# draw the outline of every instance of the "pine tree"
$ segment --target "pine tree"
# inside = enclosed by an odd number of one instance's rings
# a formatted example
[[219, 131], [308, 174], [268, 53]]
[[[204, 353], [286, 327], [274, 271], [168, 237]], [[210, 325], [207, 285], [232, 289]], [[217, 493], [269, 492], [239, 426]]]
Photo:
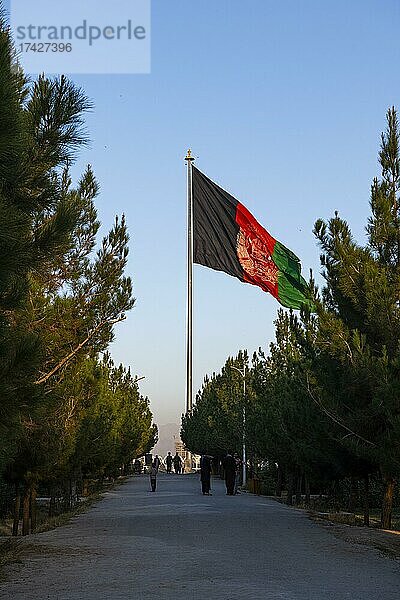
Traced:
[[[34, 377], [40, 362], [40, 343], [36, 334], [27, 327], [21, 314], [27, 300], [32, 272], [40, 272], [44, 264], [62, 248], [67, 246], [76, 215], [75, 207], [68, 202], [58, 202], [54, 208], [54, 199], [59, 193], [57, 170], [70, 158], [66, 149], [70, 144], [77, 145], [82, 142], [80, 113], [87, 108], [88, 104], [81, 91], [63, 78], [50, 84], [42, 78], [31, 91], [22, 73], [14, 68], [12, 43], [5, 20], [1, 17], [0, 26], [0, 248], [1, 252], [0, 271], [0, 355], [1, 427], [0, 470], [12, 455], [23, 423], [41, 398], [41, 392], [33, 387]], [[47, 102], [51, 96], [56, 102], [52, 104]], [[38, 227], [38, 215], [41, 215], [41, 223]], [[43, 111], [39, 117], [39, 103]]]
[[371, 189], [371, 216], [367, 226], [368, 242], [364, 247], [356, 243], [346, 222], [337, 215], [328, 222], [318, 221], [314, 229], [323, 251], [321, 258], [326, 282], [324, 293], [327, 311], [320, 309], [320, 324], [319, 343], [324, 359], [320, 377], [321, 388], [325, 400], [342, 422], [347, 424], [352, 433], [347, 437], [347, 441], [356, 455], [379, 467], [386, 485], [382, 514], [382, 527], [390, 528], [394, 482], [400, 466], [400, 454], [398, 444], [400, 407], [398, 397], [399, 383], [398, 372], [400, 328], [399, 287], [400, 249], [399, 214], [399, 133], [396, 113], [393, 107], [387, 114], [387, 130], [382, 136], [379, 158], [382, 170], [382, 180], [374, 179]]
[[[181, 439], [191, 451], [200, 454], [206, 453], [216, 456], [223, 456], [229, 448], [241, 453], [243, 437], [243, 380], [239, 373], [233, 367], [243, 370], [243, 364], [247, 364], [247, 352], [240, 352], [236, 358], [229, 357], [220, 373], [205, 378], [202, 388], [196, 396], [196, 401], [191, 413], [184, 415], [182, 419]], [[247, 374], [246, 407], [249, 408], [249, 398], [251, 398], [251, 388], [250, 379]]]
[[[100, 188], [89, 165], [76, 186], [71, 183], [70, 168], [80, 147], [88, 142], [83, 115], [91, 106], [84, 93], [65, 77], [50, 79], [43, 75], [30, 85], [20, 70], [15, 70], [12, 63], [13, 49], [7, 27], [3, 20], [0, 25], [0, 370], [1, 413], [0, 472], [7, 465], [7, 479], [25, 484], [23, 533], [29, 533], [29, 503], [34, 496], [37, 483], [45, 478], [60, 482], [63, 477], [73, 477], [83, 461], [76, 461], [81, 420], [88, 406], [103, 398], [105, 411], [113, 415], [113, 429], [106, 452], [108, 465], [113, 455], [113, 467], [149, 446], [157, 438], [147, 400], [140, 396], [129, 375], [124, 373], [116, 393], [111, 393], [111, 383], [98, 363], [98, 354], [105, 351], [114, 337], [114, 328], [134, 305], [131, 279], [125, 275], [128, 256], [128, 233], [125, 217], [117, 218], [96, 252], [99, 224], [94, 202]], [[116, 408], [125, 415], [124, 421], [118, 421]]]

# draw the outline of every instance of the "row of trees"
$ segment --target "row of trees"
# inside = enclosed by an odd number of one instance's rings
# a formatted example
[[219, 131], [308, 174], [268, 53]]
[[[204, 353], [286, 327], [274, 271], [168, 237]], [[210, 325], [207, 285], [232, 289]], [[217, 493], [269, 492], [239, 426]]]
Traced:
[[[279, 482], [285, 472], [289, 499], [303, 481], [308, 496], [311, 483], [321, 488], [327, 482], [338, 481], [346, 477], [363, 479], [365, 489], [364, 498], [368, 498], [369, 475], [379, 473], [384, 485], [382, 508], [382, 526], [390, 529], [396, 477], [400, 474], [400, 181], [400, 135], [396, 111], [392, 107], [387, 114], [387, 129], [382, 136], [379, 156], [382, 172], [381, 179], [374, 179], [371, 189], [371, 212], [366, 228], [366, 241], [364, 246], [355, 240], [348, 224], [337, 213], [328, 221], [319, 220], [315, 225], [314, 233], [321, 249], [321, 262], [325, 284], [320, 294], [311, 279], [310, 286], [314, 297], [315, 313], [303, 311], [298, 315], [279, 309], [274, 340], [267, 357], [261, 350], [253, 356], [247, 379], [245, 438], [252, 455], [277, 466]], [[243, 404], [239, 375], [231, 366], [240, 366], [248, 360], [244, 353], [233, 359], [228, 359], [221, 373], [205, 380], [192, 413], [183, 418], [182, 437], [192, 451], [220, 453], [228, 447], [239, 448], [243, 429], [241, 411]], [[364, 522], [368, 523], [368, 508], [366, 502]]]
[[106, 350], [114, 338], [114, 328], [134, 305], [131, 279], [125, 275], [128, 253], [128, 234], [125, 218], [116, 218], [111, 230], [98, 242], [99, 223], [94, 201], [100, 190], [91, 167], [87, 167], [77, 184], [73, 185], [70, 169], [80, 147], [87, 143], [83, 114], [92, 107], [83, 92], [65, 77], [50, 79], [43, 76], [31, 83], [14, 63], [12, 42], [5, 22], [0, 23], [0, 419], [0, 474], [16, 485], [17, 506], [20, 487], [24, 490], [24, 534], [31, 528], [29, 509], [33, 502], [39, 482], [46, 481], [54, 489], [71, 480], [71, 497], [78, 476], [114, 473], [118, 467], [152, 447], [156, 437], [148, 401], [139, 394], [136, 380], [121, 366], [116, 368]]

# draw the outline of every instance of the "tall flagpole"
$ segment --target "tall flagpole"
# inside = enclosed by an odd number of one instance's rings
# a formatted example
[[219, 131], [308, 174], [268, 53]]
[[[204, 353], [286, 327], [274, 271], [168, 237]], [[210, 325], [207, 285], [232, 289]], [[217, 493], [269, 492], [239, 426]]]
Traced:
[[185, 160], [187, 164], [187, 244], [187, 318], [186, 345], [186, 412], [190, 412], [192, 408], [193, 384], [192, 385], [193, 363], [193, 338], [192, 317], [193, 295], [192, 282], [193, 284], [193, 196], [192, 173], [192, 164], [194, 159], [189, 148]]

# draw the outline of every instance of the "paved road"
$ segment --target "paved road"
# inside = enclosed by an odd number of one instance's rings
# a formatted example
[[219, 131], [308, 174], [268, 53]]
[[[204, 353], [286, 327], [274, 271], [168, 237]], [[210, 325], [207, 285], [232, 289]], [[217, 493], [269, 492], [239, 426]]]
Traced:
[[27, 600], [265, 600], [397, 600], [400, 596], [400, 568], [398, 563], [364, 547], [354, 546], [334, 537], [323, 528], [312, 522], [302, 513], [261, 497], [245, 494], [234, 497], [226, 496], [222, 481], [213, 481], [213, 497], [200, 496], [198, 476], [160, 475], [156, 494], [150, 493], [147, 477], [135, 477], [113, 491], [87, 513], [76, 517], [68, 526], [30, 537], [29, 542], [41, 546], [41, 551], [19, 565], [9, 566], [7, 572], [9, 580], [0, 584], [0, 599]]

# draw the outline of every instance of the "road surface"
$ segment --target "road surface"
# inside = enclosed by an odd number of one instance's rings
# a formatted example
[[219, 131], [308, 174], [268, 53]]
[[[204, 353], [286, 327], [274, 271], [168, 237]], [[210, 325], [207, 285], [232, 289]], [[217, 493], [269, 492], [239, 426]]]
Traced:
[[9, 565], [5, 572], [7, 580], [0, 583], [0, 599], [19, 600], [273, 600], [397, 600], [400, 596], [400, 568], [398, 563], [362, 546], [355, 546], [335, 537], [319, 525], [309, 520], [305, 514], [265, 498], [250, 495], [226, 496], [223, 484], [220, 480], [213, 481], [213, 497], [201, 496], [198, 476], [159, 475], [157, 493], [149, 493], [149, 482], [146, 476], [132, 478], [112, 491], [86, 513], [74, 518], [69, 525], [45, 533], [32, 536], [27, 540], [36, 550], [20, 564]]

